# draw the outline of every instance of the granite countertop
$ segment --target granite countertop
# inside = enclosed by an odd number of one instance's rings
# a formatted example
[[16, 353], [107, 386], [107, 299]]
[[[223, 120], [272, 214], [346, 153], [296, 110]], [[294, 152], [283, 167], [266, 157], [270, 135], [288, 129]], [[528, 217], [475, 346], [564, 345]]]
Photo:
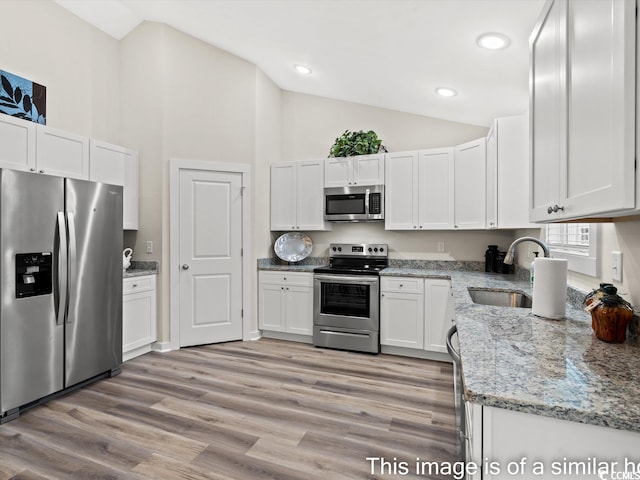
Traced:
[[309, 257], [300, 262], [294, 263], [289, 263], [273, 258], [264, 258], [258, 259], [258, 270], [277, 271], [306, 272], [313, 272], [315, 268], [325, 265], [328, 265], [328, 259], [323, 257]]
[[516, 289], [531, 295], [532, 289], [528, 281], [517, 280], [511, 275], [420, 269], [384, 269], [381, 275], [420, 276], [426, 278], [450, 278], [452, 282], [460, 348], [465, 396], [467, 400], [485, 405], [624, 430], [640, 432], [640, 347], [636, 339], [629, 339], [623, 344], [611, 344], [599, 340], [592, 332], [590, 315], [576, 306], [581, 300], [579, 294], [574, 305], [568, 304], [565, 320], [547, 320], [533, 316], [530, 309], [481, 305], [473, 303], [467, 289], [473, 287], [496, 289]]
[[149, 261], [145, 262], [141, 261], [132, 261], [131, 265], [128, 269], [123, 271], [123, 278], [127, 278], [148, 275], [157, 275], [159, 272], [159, 263], [156, 261]]
[[[591, 330], [591, 316], [580, 307], [585, 292], [569, 291], [565, 320], [547, 320], [531, 315], [531, 309], [474, 304], [466, 288], [513, 289], [532, 295], [532, 288], [528, 280], [522, 280], [515, 276], [480, 272], [480, 262], [392, 262], [390, 267], [380, 272], [380, 276], [408, 276], [451, 279], [460, 349], [465, 397], [469, 401], [491, 406], [595, 425], [640, 432], [640, 345], [637, 338], [629, 339], [623, 344], [610, 344], [597, 339]], [[318, 265], [269, 265], [267, 261], [260, 269], [311, 271]]]

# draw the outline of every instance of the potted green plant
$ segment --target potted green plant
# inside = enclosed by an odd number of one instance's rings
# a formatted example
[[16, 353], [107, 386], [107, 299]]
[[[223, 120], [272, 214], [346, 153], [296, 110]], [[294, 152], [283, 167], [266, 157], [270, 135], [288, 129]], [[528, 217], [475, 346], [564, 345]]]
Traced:
[[377, 133], [371, 130], [367, 132], [361, 130], [357, 132], [351, 132], [347, 129], [340, 137], [336, 138], [335, 142], [330, 149], [329, 157], [345, 157], [359, 155], [375, 154], [381, 150], [386, 151], [382, 144], [382, 140], [378, 138]]

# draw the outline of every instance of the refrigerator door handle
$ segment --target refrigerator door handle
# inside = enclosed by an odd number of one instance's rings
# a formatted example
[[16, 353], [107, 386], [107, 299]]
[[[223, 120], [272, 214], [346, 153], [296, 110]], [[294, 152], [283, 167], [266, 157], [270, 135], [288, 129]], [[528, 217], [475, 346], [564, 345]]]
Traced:
[[58, 241], [59, 249], [58, 253], [57, 286], [58, 296], [56, 310], [56, 324], [61, 325], [63, 324], [68, 302], [67, 295], [68, 256], [67, 233], [66, 224], [64, 212], [57, 212]]
[[[76, 238], [75, 217], [73, 212], [67, 212], [68, 238], [68, 263], [67, 274], [69, 295], [73, 292], [77, 292], [77, 261]], [[67, 315], [67, 323], [72, 323], [72, 315]]]

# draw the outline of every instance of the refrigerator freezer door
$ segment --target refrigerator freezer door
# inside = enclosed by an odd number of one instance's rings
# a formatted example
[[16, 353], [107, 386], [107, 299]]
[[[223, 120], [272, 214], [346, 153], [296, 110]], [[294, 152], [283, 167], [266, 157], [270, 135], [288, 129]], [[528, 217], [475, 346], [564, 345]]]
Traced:
[[[59, 275], [57, 219], [57, 213], [64, 210], [63, 179], [44, 175], [0, 169], [0, 272], [1, 278], [0, 327], [0, 403], [2, 415], [11, 410], [63, 389], [63, 363], [64, 325], [56, 323], [56, 308], [59, 304], [60, 291], [56, 281]], [[37, 288], [37, 282], [49, 282], [49, 288]], [[24, 297], [20, 285], [30, 293]], [[17, 254], [20, 261], [16, 265]]]
[[119, 368], [122, 361], [122, 261], [123, 239], [122, 219], [123, 211], [122, 187], [79, 180], [65, 179], [67, 225], [69, 233], [69, 267], [68, 274], [69, 304], [65, 326], [66, 331], [65, 388], [106, 372]]

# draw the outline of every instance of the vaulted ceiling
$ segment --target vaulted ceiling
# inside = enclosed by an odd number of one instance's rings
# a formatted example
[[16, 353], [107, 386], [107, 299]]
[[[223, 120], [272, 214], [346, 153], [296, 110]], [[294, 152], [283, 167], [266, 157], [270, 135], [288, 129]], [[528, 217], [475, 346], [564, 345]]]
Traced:
[[[487, 126], [494, 117], [522, 113], [528, 108], [528, 39], [545, 0], [90, 0], [53, 0], [60, 5], [117, 39], [123, 37], [144, 20], [164, 23], [255, 64], [282, 89], [456, 121]], [[482, 49], [477, 43], [478, 36], [487, 32], [496, 32], [507, 36], [511, 42], [507, 48], [499, 50]], [[442, 97], [434, 91], [439, 87], [448, 87], [458, 92], [454, 97]], [[313, 71], [304, 76], [295, 70], [295, 65], [305, 65]]]

